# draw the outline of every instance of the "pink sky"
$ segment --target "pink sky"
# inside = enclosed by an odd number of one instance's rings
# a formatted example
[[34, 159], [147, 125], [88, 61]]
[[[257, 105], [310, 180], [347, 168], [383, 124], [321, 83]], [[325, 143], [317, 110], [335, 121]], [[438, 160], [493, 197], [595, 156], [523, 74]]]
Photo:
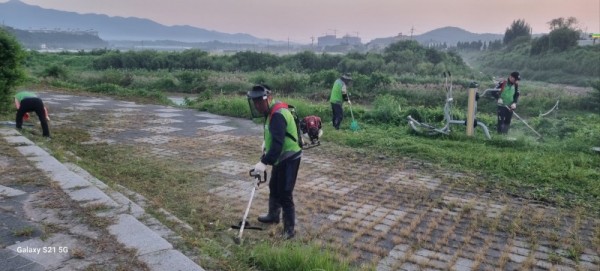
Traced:
[[375, 38], [395, 36], [399, 33], [409, 35], [412, 27], [415, 35], [446, 26], [456, 26], [475, 33], [494, 33], [503, 34], [515, 19], [523, 19], [532, 27], [533, 33], [545, 33], [549, 32], [547, 22], [555, 18], [575, 16], [579, 21], [579, 27], [586, 32], [600, 33], [600, 0], [159, 0], [21, 0], [22, 2], [47, 8], [84, 13], [94, 13], [114, 16], [146, 18], [165, 25], [188, 25], [228, 33], [247, 33], [257, 37], [292, 41], [302, 43], [311, 43], [311, 38], [329, 34], [360, 36], [364, 43]]

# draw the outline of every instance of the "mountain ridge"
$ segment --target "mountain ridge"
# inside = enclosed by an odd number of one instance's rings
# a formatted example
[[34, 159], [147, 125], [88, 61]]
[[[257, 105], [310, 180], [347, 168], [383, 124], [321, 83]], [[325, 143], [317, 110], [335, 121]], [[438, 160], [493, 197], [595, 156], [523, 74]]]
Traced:
[[58, 28], [68, 30], [72, 29], [97, 31], [100, 38], [104, 40], [175, 40], [189, 42], [200, 42], [217, 41], [239, 43], [264, 43], [275, 42], [269, 39], [261, 39], [248, 34], [240, 33], [232, 34], [185, 25], [167, 26], [160, 24], [148, 19], [133, 17], [110, 16], [102, 14], [90, 13], [83, 14], [74, 12], [43, 8], [38, 6], [29, 5], [18, 0], [11, 0], [5, 3], [0, 3], [0, 17], [5, 25], [20, 29], [54, 29]]
[[[149, 19], [134, 17], [109, 16], [104, 14], [88, 13], [81, 13], [44, 8], [33, 5], [29, 5], [18, 0], [11, 0], [0, 4], [0, 16], [3, 24], [17, 29], [30, 30], [51, 29], [91, 31], [96, 31], [101, 40], [112, 41], [148, 41], [169, 40], [194, 43], [201, 42], [211, 42], [215, 41], [227, 43], [265, 44], [276, 45], [284, 44], [287, 42], [260, 38], [244, 33], [227, 33], [186, 25], [165, 26]], [[502, 34], [485, 33], [481, 34], [473, 33], [461, 28], [451, 26], [447, 26], [432, 30], [420, 35], [416, 35], [412, 38], [423, 44], [438, 44], [445, 43], [449, 46], [455, 46], [457, 42], [486, 41], [502, 39]], [[400, 39], [406, 39], [407, 36], [376, 38], [367, 43], [389, 44]]]

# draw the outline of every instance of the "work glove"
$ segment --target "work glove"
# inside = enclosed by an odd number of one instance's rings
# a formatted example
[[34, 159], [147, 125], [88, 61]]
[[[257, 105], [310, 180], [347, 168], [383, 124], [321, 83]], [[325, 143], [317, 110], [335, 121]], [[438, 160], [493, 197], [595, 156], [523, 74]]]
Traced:
[[253, 170], [255, 174], [263, 174], [263, 173], [266, 169], [266, 164], [262, 163], [263, 162], [259, 162], [254, 166]]
[[503, 101], [502, 98], [500, 98], [497, 100], [497, 104], [499, 105], [503, 105]]
[[510, 108], [511, 110], [515, 110], [516, 108], [516, 103], [512, 103], [510, 106]]

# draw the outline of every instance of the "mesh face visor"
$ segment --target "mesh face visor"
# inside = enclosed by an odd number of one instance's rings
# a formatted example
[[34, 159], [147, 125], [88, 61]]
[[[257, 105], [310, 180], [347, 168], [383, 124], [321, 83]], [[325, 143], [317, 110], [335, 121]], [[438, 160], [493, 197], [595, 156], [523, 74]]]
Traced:
[[[256, 107], [254, 103], [254, 100], [260, 101], [264, 100], [261, 98], [257, 98], [255, 99], [248, 97], [248, 102], [252, 118], [255, 118], [264, 117], [265, 115], [259, 112]], [[266, 99], [266, 95], [265, 98], [263, 99]]]
[[266, 116], [265, 115], [265, 114], [258, 111], [256, 107], [255, 102], [260, 102], [265, 103], [268, 98], [268, 94], [269, 96], [271, 92], [265, 87], [261, 85], [258, 85], [253, 87], [253, 89], [248, 92], [247, 95], [248, 102], [252, 118], [257, 118]]

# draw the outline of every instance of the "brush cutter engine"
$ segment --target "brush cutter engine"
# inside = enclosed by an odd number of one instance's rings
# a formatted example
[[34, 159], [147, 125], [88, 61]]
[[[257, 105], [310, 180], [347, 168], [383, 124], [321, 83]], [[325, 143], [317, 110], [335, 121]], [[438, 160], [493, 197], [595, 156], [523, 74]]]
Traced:
[[301, 128], [303, 138], [305, 138], [305, 146], [308, 147], [316, 145], [320, 145], [319, 138], [323, 135], [321, 119], [317, 116], [312, 115], [306, 117], [301, 120], [300, 125], [300, 130]]

